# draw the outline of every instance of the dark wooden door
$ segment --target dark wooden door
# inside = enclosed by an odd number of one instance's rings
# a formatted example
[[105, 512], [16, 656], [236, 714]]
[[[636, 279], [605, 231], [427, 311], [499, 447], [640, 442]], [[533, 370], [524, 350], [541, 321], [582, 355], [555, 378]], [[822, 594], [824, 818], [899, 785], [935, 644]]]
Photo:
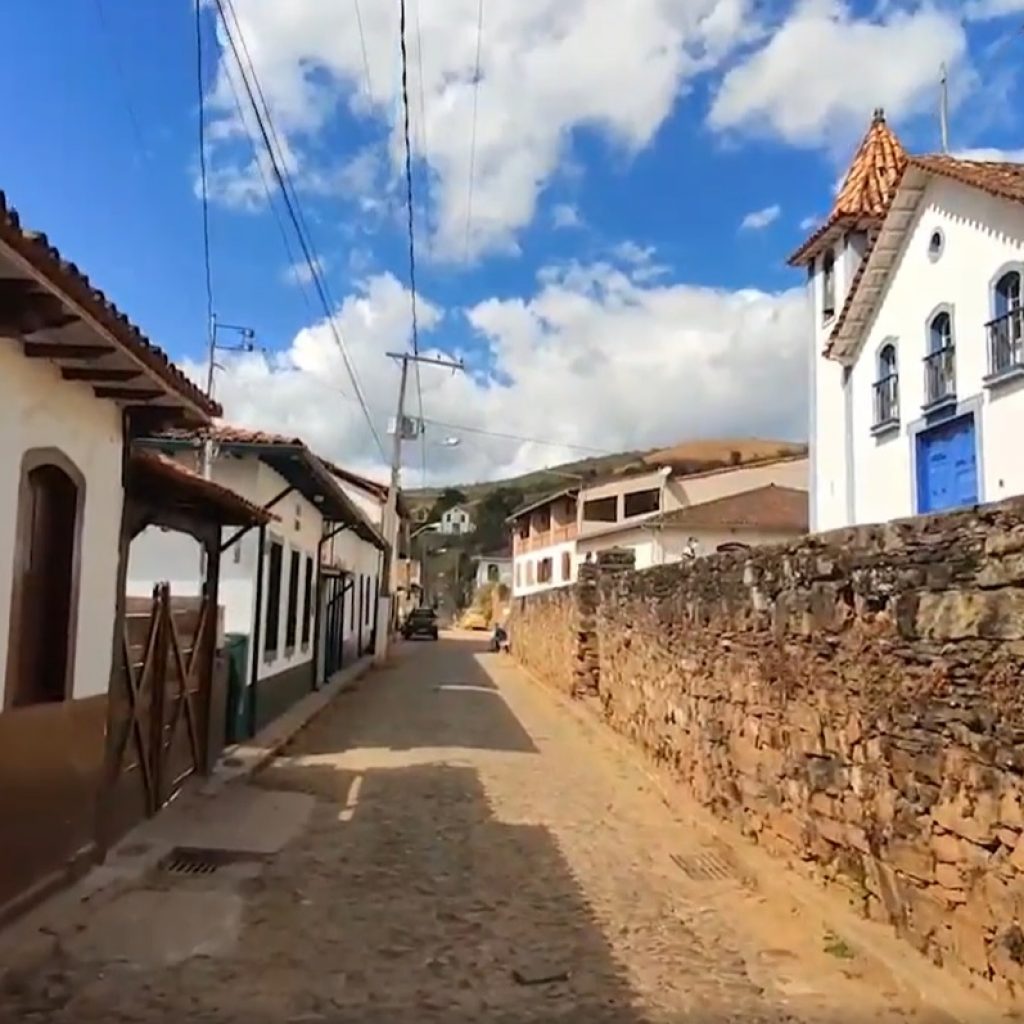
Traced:
[[45, 464], [27, 473], [21, 522], [22, 527], [20, 572], [16, 594], [17, 624], [14, 687], [9, 704], [14, 707], [61, 700], [70, 695], [69, 664], [70, 660], [78, 490], [71, 478], [57, 465]]

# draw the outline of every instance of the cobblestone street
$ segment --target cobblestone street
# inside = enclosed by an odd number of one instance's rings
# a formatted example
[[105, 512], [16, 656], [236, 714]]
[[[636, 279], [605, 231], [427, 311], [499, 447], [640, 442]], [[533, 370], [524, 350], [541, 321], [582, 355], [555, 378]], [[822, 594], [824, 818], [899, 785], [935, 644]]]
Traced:
[[158, 901], [175, 893], [199, 893], [213, 922], [221, 896], [238, 899], [238, 919], [226, 942], [176, 962], [158, 964], [105, 957], [62, 935], [42, 959], [9, 973], [3, 984], [3, 1019], [82, 1024], [105, 1022], [462, 1022], [752, 1022], [945, 1021], [947, 1016], [920, 1003], [868, 954], [742, 875], [726, 847], [671, 812], [640, 763], [625, 755], [620, 744], [476, 640], [444, 639], [439, 644], [404, 645], [393, 668], [367, 675], [355, 691], [342, 696], [248, 785], [264, 790], [309, 794], [316, 800], [303, 831], [257, 871], [191, 877], [152, 873], [144, 883]]

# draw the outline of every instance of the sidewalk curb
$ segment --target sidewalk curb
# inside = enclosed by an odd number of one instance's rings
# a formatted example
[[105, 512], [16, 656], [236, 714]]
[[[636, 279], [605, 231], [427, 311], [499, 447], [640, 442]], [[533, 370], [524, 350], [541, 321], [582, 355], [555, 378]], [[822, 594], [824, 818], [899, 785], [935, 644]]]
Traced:
[[225, 748], [207, 780], [196, 791], [207, 796], [220, 792], [225, 786], [247, 779], [264, 767], [300, 732], [308, 725], [340, 695], [355, 688], [359, 682], [374, 666], [373, 655], [366, 655], [354, 664], [339, 671], [327, 685], [308, 694], [250, 739]]

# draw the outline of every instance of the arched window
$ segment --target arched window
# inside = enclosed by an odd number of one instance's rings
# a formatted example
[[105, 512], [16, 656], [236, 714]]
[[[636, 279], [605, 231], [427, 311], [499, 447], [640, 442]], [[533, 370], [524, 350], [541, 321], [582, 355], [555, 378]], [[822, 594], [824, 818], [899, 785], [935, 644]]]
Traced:
[[931, 404], [955, 397], [955, 342], [951, 314], [943, 309], [934, 315], [928, 324], [928, 355], [925, 360], [926, 376], [926, 404]]
[[31, 452], [25, 456], [19, 493], [16, 559], [13, 579], [5, 702], [9, 708], [64, 700], [71, 695], [75, 629], [77, 617], [81, 507], [84, 488], [76, 468], [59, 453]]
[[830, 319], [835, 314], [835, 294], [834, 251], [830, 249], [825, 252], [822, 262], [823, 315], [824, 319]]
[[995, 313], [997, 318], [1008, 316], [1021, 308], [1021, 274], [1016, 270], [1007, 272], [1000, 277], [995, 287]]
[[877, 353], [877, 374], [875, 386], [875, 426], [891, 425], [899, 421], [899, 388], [896, 347], [893, 342], [886, 342]]
[[995, 284], [993, 300], [995, 319], [988, 325], [989, 341], [989, 373], [994, 376], [1024, 367], [1024, 311], [1022, 307], [1022, 282], [1020, 270], [1011, 270], [1003, 273]]

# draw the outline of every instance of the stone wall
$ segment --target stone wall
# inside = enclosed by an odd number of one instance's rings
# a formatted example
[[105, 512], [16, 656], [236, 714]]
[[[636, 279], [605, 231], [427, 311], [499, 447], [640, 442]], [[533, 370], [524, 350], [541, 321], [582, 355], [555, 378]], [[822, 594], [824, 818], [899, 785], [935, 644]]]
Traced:
[[[818, 535], [792, 545], [715, 556], [639, 572], [584, 566], [581, 586], [559, 593], [557, 618], [530, 599], [516, 604], [514, 651], [534, 672], [565, 686], [584, 664], [609, 722], [673, 769], [699, 801], [773, 851], [799, 856], [849, 888], [867, 916], [889, 922], [932, 959], [991, 979], [1014, 996], [1024, 991], [1024, 501], [965, 512]], [[569, 642], [550, 635], [569, 626]]]
[[574, 689], [574, 662], [577, 645], [577, 597], [575, 588], [558, 588], [529, 597], [514, 599], [510, 629], [510, 644], [513, 655], [532, 673], [564, 693], [572, 693]]

